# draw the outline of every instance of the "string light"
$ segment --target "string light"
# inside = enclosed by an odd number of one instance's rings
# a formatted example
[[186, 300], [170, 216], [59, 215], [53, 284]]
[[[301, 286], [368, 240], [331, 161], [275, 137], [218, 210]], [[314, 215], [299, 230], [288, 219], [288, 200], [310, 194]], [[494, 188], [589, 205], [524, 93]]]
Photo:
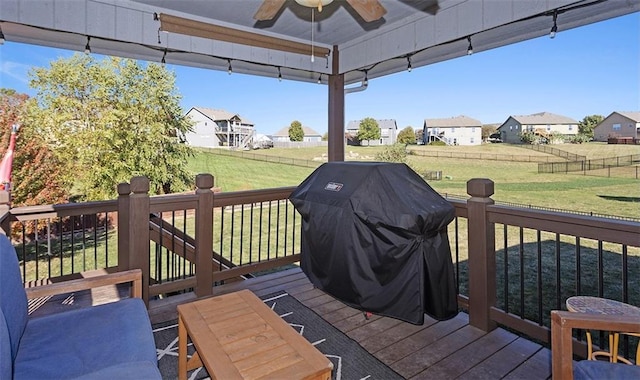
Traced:
[[471, 36], [469, 36], [467, 37], [468, 43], [467, 55], [472, 55], [473, 53], [473, 48], [471, 40]]
[[368, 70], [364, 70], [365, 76], [363, 82], [362, 82], [364, 86], [367, 86], [368, 84]]
[[319, 74], [319, 76], [317, 82], [319, 84], [323, 83], [322, 82], [322, 74]]
[[165, 57], [166, 59], [167, 50], [165, 49], [161, 60], [161, 64], [164, 66], [166, 62], [166, 61]]
[[407, 71], [410, 72], [412, 71], [412, 68], [411, 57], [409, 54], [407, 57]]
[[161, 32], [160, 28], [158, 28], [157, 35], [158, 41], [157, 39], [158, 44], [161, 44], [160, 32]]
[[233, 71], [232, 68], [231, 64], [231, 60], [230, 59], [226, 60], [228, 61], [228, 71], [227, 69], [228, 75], [231, 75]]
[[0, 45], [3, 45], [5, 41], [5, 37], [2, 31], [1, 26], [0, 29]]
[[554, 39], [556, 35], [558, 29], [557, 26], [557, 10], [554, 10], [553, 17], [553, 25], [552, 27], [549, 35], [551, 39]]
[[90, 36], [87, 36], [87, 42], [85, 46], [85, 51], [84, 49], [85, 54], [89, 54], [91, 53], [90, 40]]
[[278, 81], [280, 81], [281, 83], [282, 79], [281, 69], [278, 65]]

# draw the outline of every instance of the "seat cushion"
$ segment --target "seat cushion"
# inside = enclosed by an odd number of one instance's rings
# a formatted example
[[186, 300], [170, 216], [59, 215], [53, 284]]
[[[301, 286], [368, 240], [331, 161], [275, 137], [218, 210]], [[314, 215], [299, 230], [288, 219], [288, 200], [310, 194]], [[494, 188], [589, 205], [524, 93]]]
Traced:
[[19, 343], [27, 322], [28, 308], [27, 299], [22, 280], [16, 252], [6, 235], [0, 233], [0, 307], [4, 316], [9, 339], [9, 343], [11, 351], [11, 358], [15, 359]]
[[74, 380], [109, 380], [132, 379], [143, 379], [147, 380], [152, 379], [161, 379], [161, 374], [156, 364], [146, 361], [142, 362], [130, 362], [112, 366], [74, 378]]
[[582, 360], [574, 363], [574, 380], [599, 379], [597, 380], [606, 379], [614, 380], [619, 379], [640, 379], [640, 366], [594, 360]]
[[150, 323], [145, 306], [141, 299], [131, 298], [108, 304], [96, 306], [30, 319], [21, 340], [14, 366], [14, 379], [66, 379], [78, 377], [116, 365], [135, 362], [149, 362], [157, 366], [156, 350]]

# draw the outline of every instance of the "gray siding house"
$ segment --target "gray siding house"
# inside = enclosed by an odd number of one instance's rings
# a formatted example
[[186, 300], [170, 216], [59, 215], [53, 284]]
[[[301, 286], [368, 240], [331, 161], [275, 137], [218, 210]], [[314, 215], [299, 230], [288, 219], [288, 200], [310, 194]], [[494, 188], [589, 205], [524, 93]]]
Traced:
[[[378, 140], [371, 140], [367, 143], [372, 146], [377, 145], [392, 145], [396, 143], [397, 137], [397, 125], [395, 119], [380, 119], [376, 121], [380, 129], [380, 134], [381, 138]], [[345, 132], [345, 134], [348, 140], [352, 140], [356, 138], [362, 120], [357, 120], [355, 121], [350, 121], [347, 125]], [[359, 144], [368, 144], [364, 141]]]
[[640, 112], [620, 112], [614, 111], [594, 128], [594, 140], [599, 141], [606, 141], [610, 138], [628, 138], [636, 140], [640, 139]]
[[[311, 128], [306, 126], [302, 126], [303, 131], [304, 133], [303, 142], [318, 142], [322, 141], [322, 136], [317, 132]], [[274, 134], [270, 136], [272, 141], [275, 143], [284, 142], [290, 142], [289, 134], [288, 132], [290, 127], [288, 126], [281, 129]]]
[[518, 144], [522, 143], [521, 137], [524, 132], [531, 132], [545, 139], [549, 139], [552, 133], [559, 134], [566, 137], [573, 136], [578, 134], [578, 121], [568, 117], [547, 112], [535, 113], [537, 114], [526, 115], [510, 116], [498, 129], [502, 142], [509, 143]]
[[193, 121], [193, 131], [186, 135], [187, 143], [192, 146], [199, 147], [215, 147], [226, 146], [239, 148], [243, 148], [251, 144], [255, 134], [254, 124], [250, 121], [238, 115], [224, 110], [199, 107], [193, 107], [185, 115]]
[[478, 120], [462, 115], [461, 116], [439, 119], [425, 119], [423, 126], [423, 143], [427, 144], [434, 141], [440, 141], [444, 142], [448, 145], [480, 145], [482, 142], [482, 123]]

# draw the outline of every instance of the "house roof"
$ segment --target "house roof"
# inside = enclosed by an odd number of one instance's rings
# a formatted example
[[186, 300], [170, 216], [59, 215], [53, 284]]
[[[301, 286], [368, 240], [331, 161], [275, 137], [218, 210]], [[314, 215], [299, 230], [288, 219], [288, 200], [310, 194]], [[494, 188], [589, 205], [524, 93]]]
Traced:
[[[309, 127], [303, 126], [302, 127], [304, 134], [304, 136], [308, 137], [311, 136], [322, 136], [318, 132]], [[290, 126], [286, 126], [288, 127], [284, 127], [274, 134], [270, 135], [273, 136], [279, 137], [284, 136], [289, 136], [288, 129], [289, 131]]]
[[242, 124], [253, 125], [251, 121], [237, 114], [232, 113], [225, 110], [219, 109], [213, 109], [201, 107], [193, 107], [191, 108], [201, 113], [213, 121], [225, 121], [232, 120], [235, 116], [239, 119]]
[[636, 111], [631, 112], [621, 111], [615, 111], [612, 113], [617, 113], [634, 121], [637, 123], [640, 123], [640, 112], [634, 112]]
[[[326, 84], [328, 74], [343, 74], [346, 85], [363, 81], [365, 69], [370, 79], [406, 70], [408, 58], [414, 68], [465, 56], [470, 37], [475, 51], [479, 52], [549, 34], [555, 13], [561, 33], [573, 28], [639, 11], [640, 1], [593, 1], [575, 0], [533, 1], [511, 0], [488, 1], [446, 0], [378, 0], [387, 11], [382, 18], [367, 23], [347, 1], [335, 1], [325, 6], [322, 12], [315, 12], [315, 21], [311, 22], [311, 9], [287, 0], [271, 21], [255, 21], [254, 16], [262, 4], [261, 0], [232, 1], [228, 0], [101, 0], [45, 1], [14, 0], [0, 2], [0, 27], [7, 41], [34, 44], [84, 52], [89, 36], [91, 51], [95, 53], [180, 65], [227, 71], [230, 62], [235, 72], [276, 78], [280, 70], [283, 78], [314, 83], [321, 74], [321, 81]], [[317, 59], [309, 60], [312, 53]]]
[[[397, 124], [395, 119], [377, 119], [376, 122], [377, 122], [380, 129], [392, 129], [397, 130]], [[358, 130], [361, 122], [363, 120], [353, 120], [348, 123], [346, 130]]]
[[425, 119], [423, 124], [429, 127], [434, 127], [443, 128], [452, 127], [450, 128], [459, 127], [481, 127], [482, 123], [478, 120], [469, 117], [464, 115], [448, 118]]
[[519, 122], [522, 125], [536, 125], [559, 124], [578, 124], [578, 121], [568, 117], [547, 112], [542, 112], [529, 115], [515, 115], [509, 116]]

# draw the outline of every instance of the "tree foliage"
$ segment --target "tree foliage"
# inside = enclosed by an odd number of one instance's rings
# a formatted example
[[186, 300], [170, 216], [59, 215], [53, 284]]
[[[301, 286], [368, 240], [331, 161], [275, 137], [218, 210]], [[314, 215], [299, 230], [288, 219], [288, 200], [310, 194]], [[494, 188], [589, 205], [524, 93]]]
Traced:
[[27, 112], [27, 119], [34, 127], [34, 131], [45, 138], [47, 144], [64, 166], [64, 184], [78, 190], [80, 198], [92, 200], [113, 198], [116, 194], [117, 183], [127, 182], [134, 176], [142, 175], [149, 178], [151, 191], [157, 194], [184, 190], [192, 184], [193, 176], [187, 171], [187, 159], [193, 152], [185, 143], [185, 134], [191, 130], [191, 122], [186, 119], [179, 103], [180, 97], [175, 86], [175, 74], [168, 72], [162, 65], [152, 64], [145, 66], [133, 60], [110, 57], [98, 62], [91, 55], [77, 54], [72, 57], [51, 62], [50, 68], [38, 68], [30, 72], [30, 86], [37, 90], [36, 102], [32, 103]]
[[595, 127], [605, 118], [601, 115], [592, 115], [588, 116], [585, 116], [582, 121], [580, 121], [578, 125], [578, 129], [579, 133], [584, 135], [588, 137], [589, 139], [593, 138]]
[[483, 124], [481, 128], [481, 136], [483, 141], [487, 141], [490, 137], [493, 134], [497, 132], [498, 126], [494, 124]]
[[12, 179], [12, 206], [23, 206], [66, 203], [68, 194], [61, 182], [61, 166], [52, 152], [44, 142], [41, 136], [34, 132], [34, 126], [24, 121], [24, 115], [28, 102], [33, 101], [27, 95], [18, 93], [14, 90], [8, 89], [0, 89], [0, 156], [4, 156], [9, 144], [13, 124], [19, 125], [16, 137], [16, 144], [14, 149]]
[[416, 144], [416, 134], [414, 130], [411, 126], [407, 126], [399, 132], [397, 138], [397, 142], [403, 144]]
[[376, 120], [370, 117], [367, 117], [361, 121], [359, 125], [359, 129], [357, 135], [358, 140], [362, 141], [366, 140], [368, 145], [370, 140], [376, 140], [380, 139], [381, 135], [379, 126]]
[[290, 141], [295, 142], [300, 142], [304, 140], [304, 132], [302, 126], [302, 125], [299, 121], [295, 120], [290, 124], [288, 131]]

